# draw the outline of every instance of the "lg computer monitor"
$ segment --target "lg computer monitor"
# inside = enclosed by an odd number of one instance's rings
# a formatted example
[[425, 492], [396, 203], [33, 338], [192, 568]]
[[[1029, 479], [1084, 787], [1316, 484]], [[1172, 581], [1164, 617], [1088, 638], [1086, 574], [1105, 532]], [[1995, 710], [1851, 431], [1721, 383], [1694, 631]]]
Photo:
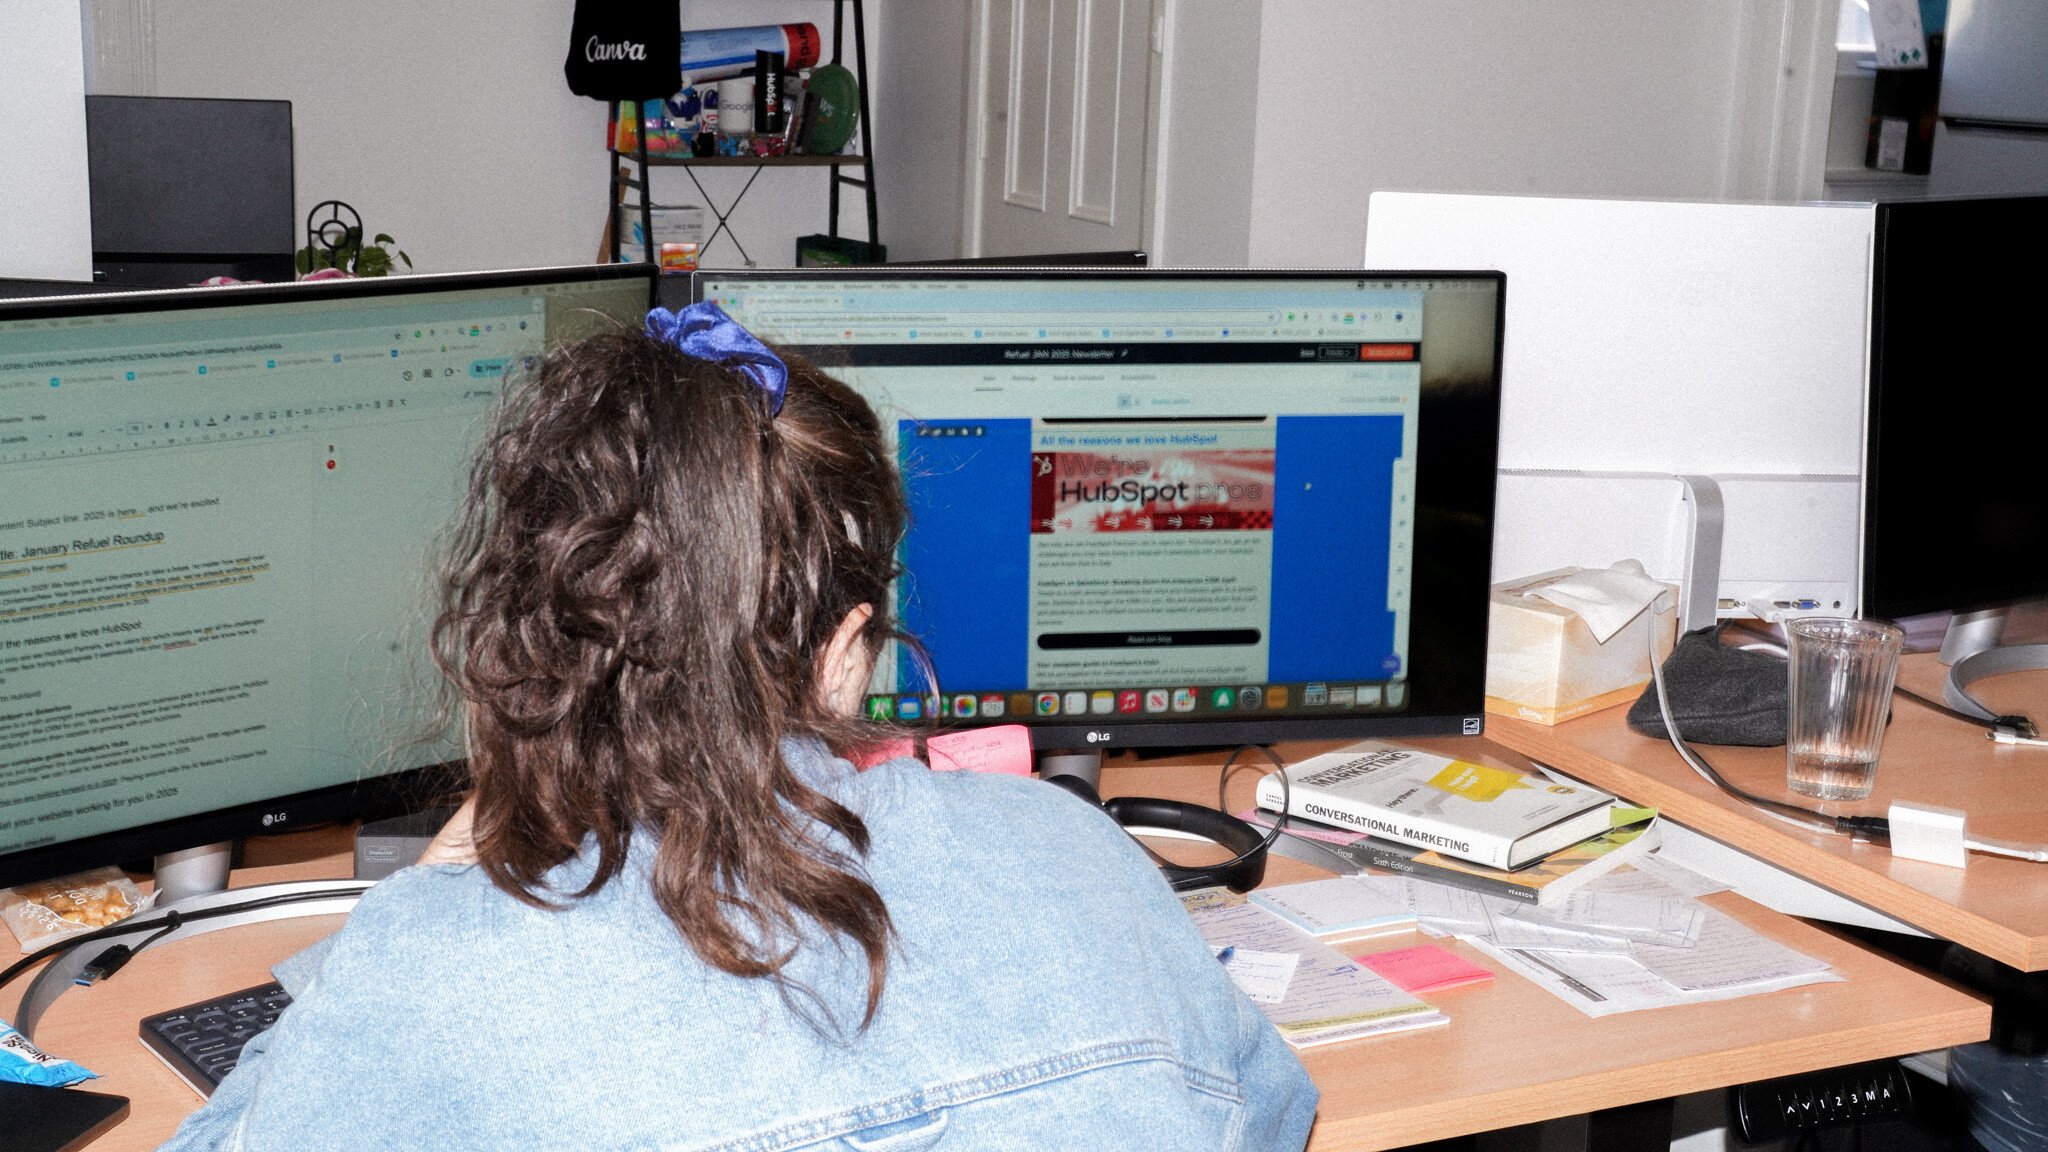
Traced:
[[636, 324], [651, 302], [653, 269], [643, 266], [428, 276], [20, 301], [0, 305], [0, 885], [420, 802], [424, 771], [459, 756], [459, 743], [420, 726], [434, 681], [426, 654], [436, 536], [461, 505], [469, 463], [508, 370], [611, 317]]
[[[2048, 434], [2048, 389], [2040, 385], [2039, 295], [2024, 289], [2026, 271], [2048, 265], [2048, 196], [1889, 203], [1878, 205], [1871, 318], [1870, 394], [1864, 503], [1862, 591], [1866, 615], [1896, 617], [1939, 611], [1995, 610], [2019, 600], [2048, 595], [2048, 490], [2042, 482], [2042, 445]], [[1995, 627], [1973, 646], [1997, 640]]]
[[905, 482], [911, 512], [895, 606], [936, 667], [930, 684], [907, 645], [881, 661], [865, 705], [872, 719], [972, 725], [1026, 723], [1037, 749], [1216, 746], [1284, 739], [1479, 733], [1482, 717], [1504, 278], [1498, 274], [1060, 269], [866, 269], [696, 273], [692, 289], [751, 328], [838, 373], [877, 407]]

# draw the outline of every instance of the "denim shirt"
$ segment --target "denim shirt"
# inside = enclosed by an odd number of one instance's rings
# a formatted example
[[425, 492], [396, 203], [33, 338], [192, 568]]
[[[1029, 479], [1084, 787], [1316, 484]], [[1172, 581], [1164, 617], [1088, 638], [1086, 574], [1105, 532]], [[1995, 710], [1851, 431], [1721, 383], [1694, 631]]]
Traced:
[[[915, 1152], [924, 1149], [1290, 1149], [1304, 1146], [1319, 1095], [1294, 1054], [1223, 972], [1153, 865], [1111, 820], [1059, 788], [1025, 778], [934, 771], [902, 759], [858, 773], [817, 746], [792, 743], [785, 750], [804, 779], [864, 817], [871, 835], [867, 874], [886, 902], [897, 933], [878, 1014], [863, 1032], [867, 971], [857, 947], [815, 940], [800, 948], [788, 971], [843, 1028], [807, 1024], [770, 980], [736, 978], [699, 961], [656, 905], [648, 883], [651, 846], [636, 841], [626, 871], [600, 891], [557, 910], [533, 908], [495, 889], [475, 866], [413, 866], [372, 888], [336, 935], [277, 969], [295, 1002], [165, 1147], [176, 1149], [576, 1149]], [[555, 891], [575, 891], [592, 866], [582, 858], [550, 875]]]

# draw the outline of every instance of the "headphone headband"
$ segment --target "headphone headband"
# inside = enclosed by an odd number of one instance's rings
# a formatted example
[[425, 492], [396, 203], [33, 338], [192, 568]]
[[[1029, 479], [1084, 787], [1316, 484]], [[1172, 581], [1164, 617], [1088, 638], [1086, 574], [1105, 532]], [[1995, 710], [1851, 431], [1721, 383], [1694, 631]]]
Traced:
[[1150, 828], [1187, 833], [1221, 845], [1232, 853], [1231, 860], [1217, 865], [1188, 866], [1159, 861], [1159, 867], [1175, 892], [1220, 885], [1239, 893], [1250, 891], [1262, 882], [1270, 845], [1280, 828], [1264, 834], [1254, 826], [1225, 812], [1181, 801], [1146, 797], [1118, 797], [1104, 802], [1091, 784], [1078, 776], [1060, 774], [1046, 778], [1096, 806], [1126, 830]]

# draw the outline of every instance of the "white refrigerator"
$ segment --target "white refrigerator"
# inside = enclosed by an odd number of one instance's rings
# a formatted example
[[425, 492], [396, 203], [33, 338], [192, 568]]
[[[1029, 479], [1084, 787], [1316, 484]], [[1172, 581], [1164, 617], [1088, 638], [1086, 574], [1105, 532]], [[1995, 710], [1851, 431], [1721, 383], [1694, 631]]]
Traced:
[[2048, 4], [2040, 0], [1950, 0], [1947, 11], [1937, 125], [1929, 177], [1930, 196], [2048, 194]]

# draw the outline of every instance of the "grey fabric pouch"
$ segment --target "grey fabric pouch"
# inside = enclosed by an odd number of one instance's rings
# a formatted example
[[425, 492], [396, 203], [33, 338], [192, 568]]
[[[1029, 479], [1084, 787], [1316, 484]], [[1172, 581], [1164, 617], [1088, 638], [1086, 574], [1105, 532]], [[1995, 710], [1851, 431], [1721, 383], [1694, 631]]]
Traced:
[[[1720, 643], [1718, 627], [1684, 634], [1662, 666], [1672, 712], [1681, 736], [1691, 743], [1766, 747], [1786, 744], [1789, 709], [1788, 674], [1785, 660], [1765, 653], [1727, 647]], [[1627, 725], [1634, 731], [1661, 739], [1667, 738], [1653, 681], [1627, 712]]]

